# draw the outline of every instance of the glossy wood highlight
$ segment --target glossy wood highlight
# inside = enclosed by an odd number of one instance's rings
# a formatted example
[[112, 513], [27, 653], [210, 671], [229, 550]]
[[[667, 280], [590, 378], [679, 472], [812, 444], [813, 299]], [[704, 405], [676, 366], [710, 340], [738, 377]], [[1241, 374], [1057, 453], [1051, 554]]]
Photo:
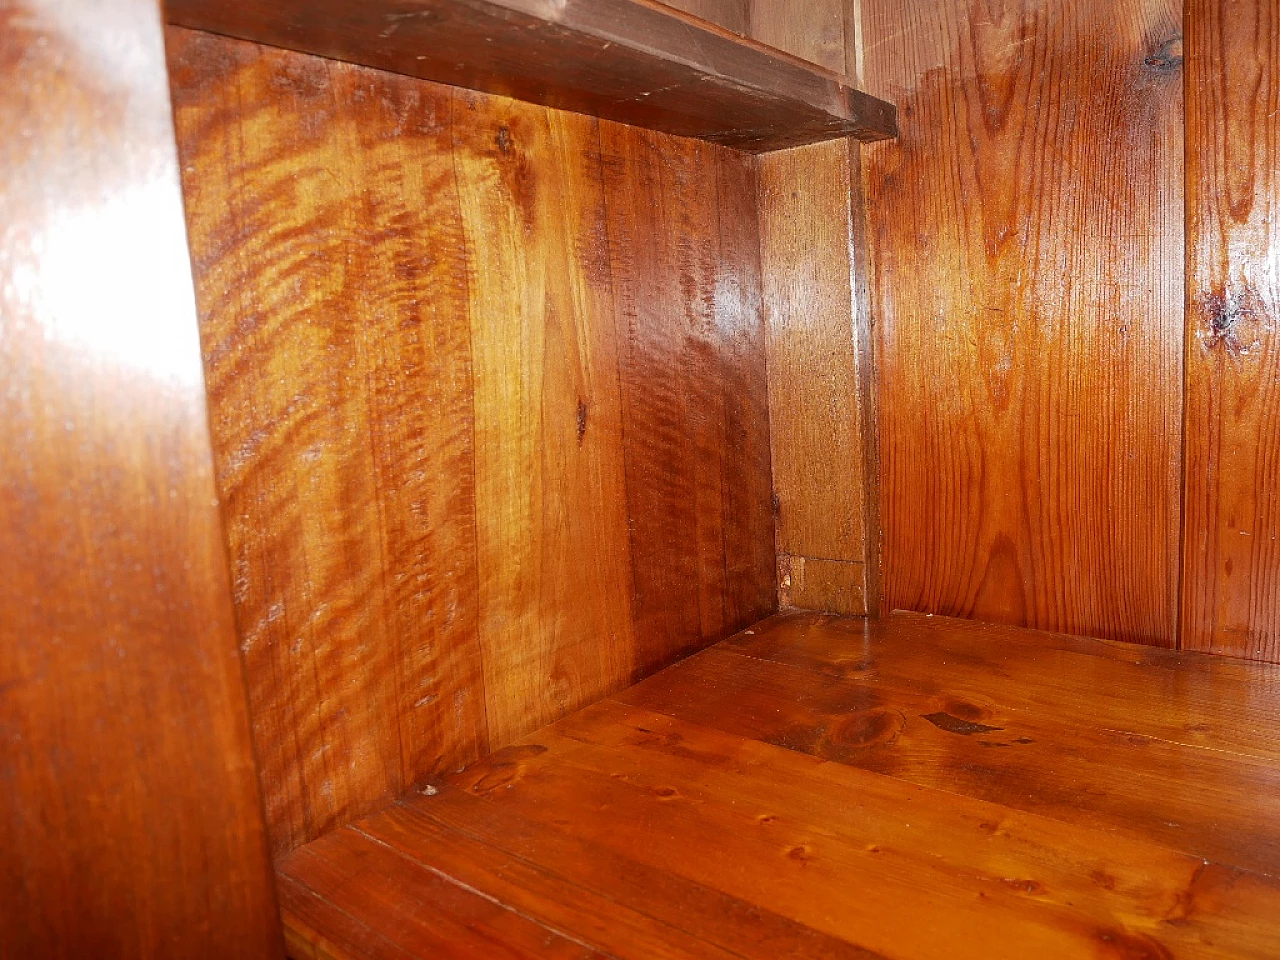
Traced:
[[[1230, 750], [1208, 740], [1242, 700], [1275, 714], [1275, 670], [1138, 647], [905, 614], [878, 622], [796, 613], [777, 616], [471, 766], [320, 842], [328, 856], [353, 855], [375, 842], [442, 877], [580, 945], [620, 959], [645, 957], [1052, 958], [1270, 957], [1280, 934], [1280, 837], [1273, 828], [1280, 763], [1268, 730], [1240, 721]], [[377, 874], [366, 878], [375, 893], [336, 890], [303, 849], [282, 865], [289, 879], [314, 897], [304, 923], [285, 918], [301, 941], [325, 937], [337, 956], [419, 956], [411, 936], [392, 935], [388, 944], [338, 935], [351, 920], [375, 929], [426, 888], [401, 889]], [[1168, 717], [1186, 717], [1183, 740], [1137, 732], [1163, 729]], [[1126, 724], [1114, 727], [1111, 710], [1128, 702]]]
[[275, 849], [280, 853], [367, 812], [433, 770], [470, 761], [488, 748], [478, 631], [472, 383], [467, 260], [451, 151], [451, 103], [447, 93], [401, 84], [374, 85], [352, 67], [172, 29], [171, 60], [217, 455], [255, 735]]
[[862, 0], [863, 81], [869, 90], [901, 103], [904, 136], [896, 144], [867, 147], [864, 169], [873, 259], [872, 290], [878, 316], [885, 605], [1171, 646], [1176, 642], [1180, 481], [1183, 279], [1181, 5], [1167, 0], [1119, 0], [1103, 3], [985, 3], [974, 0]]
[[386, 803], [424, 777], [468, 762], [776, 610], [768, 461], [769, 442], [752, 160], [724, 148], [173, 27], [170, 42], [218, 462], [230, 534], [238, 612], [274, 847], [281, 854]]
[[0, 905], [0, 956], [19, 958], [267, 958], [281, 955], [281, 937], [249, 730], [217, 504], [158, 8], [145, 0], [116, 0], [88, 5], [48, 0], [0, 1], [0, 475]]
[[1188, 226], [1186, 363], [1185, 528], [1182, 619], [1184, 647], [1280, 662], [1280, 510], [1275, 495], [1280, 467], [1280, 345], [1274, 328], [1280, 313], [1280, 267], [1276, 261], [1276, 208], [1280, 201], [1280, 120], [1280, 11], [1269, 0], [1195, 0], [1187, 6], [1187, 220]]
[[[322, 3], [245, 2], [232, 4], [208, 0], [175, 0], [166, 8], [173, 23], [666, 132], [705, 140], [754, 153], [847, 136], [873, 140], [897, 135], [895, 107], [859, 92], [839, 73], [822, 70], [651, 0], [421, 0], [408, 12], [395, 4], [326, 0]], [[730, 8], [705, 11], [733, 17]]]

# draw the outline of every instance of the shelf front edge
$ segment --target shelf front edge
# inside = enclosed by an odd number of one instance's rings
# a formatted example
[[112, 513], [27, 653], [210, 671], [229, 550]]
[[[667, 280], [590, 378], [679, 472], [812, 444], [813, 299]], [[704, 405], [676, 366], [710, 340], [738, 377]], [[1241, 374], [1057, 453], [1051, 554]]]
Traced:
[[896, 107], [851, 87], [847, 79], [649, 0], [376, 0], [237, 0], [169, 0], [166, 16], [174, 24], [585, 114], [758, 153], [843, 137], [869, 142], [897, 137]]

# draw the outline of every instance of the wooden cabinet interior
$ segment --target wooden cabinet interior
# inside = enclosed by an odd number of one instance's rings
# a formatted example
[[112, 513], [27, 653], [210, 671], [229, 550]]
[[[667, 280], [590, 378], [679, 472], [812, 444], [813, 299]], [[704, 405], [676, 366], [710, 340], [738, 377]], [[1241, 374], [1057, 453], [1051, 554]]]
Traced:
[[[376, 914], [397, 884], [423, 899], [398, 903], [399, 934], [449, 944], [498, 928], [517, 955], [592, 955], [591, 914], [563, 895], [537, 907], [573, 914], [552, 931], [447, 879], [490, 869], [518, 901], [567, 861], [534, 830], [539, 863], [456, 825], [424, 827], [408, 794], [430, 780], [461, 816], [533, 770], [511, 823], [595, 797], [670, 828], [709, 863], [737, 837], [734, 802], [707, 797], [720, 845], [695, 832], [680, 805], [702, 781], [809, 774], [803, 754], [858, 771], [831, 775], [851, 789], [891, 776], [902, 805], [937, 789], [1041, 819], [1081, 827], [1080, 863], [1119, 830], [1166, 887], [1144, 900], [1103, 870], [1081, 888], [995, 878], [999, 916], [1057, 948], [1161, 957], [1166, 941], [1198, 956], [1188, 919], [1264, 957], [1274, 908], [1272, 668], [1019, 632], [1025, 626], [1280, 661], [1280, 564], [1275, 431], [1277, 24], [1268, 0], [1088, 0], [994, 5], [973, 0], [680, 0], [681, 12], [646, 0], [419, 0], [413, 5], [172, 1], [166, 36], [152, 0], [0, 0], [0, 744], [0, 779], [11, 787], [0, 818], [0, 956], [280, 956], [271, 857], [284, 858], [291, 949], [331, 956], [307, 917], [365, 936], [354, 916], [327, 909], [357, 895]], [[893, 945], [822, 925], [820, 883], [777, 916], [712, 876], [662, 876], [646, 860], [645, 881], [676, 903], [701, 897], [721, 955], [757, 955], [748, 929], [824, 956], [879, 956]], [[775, 620], [701, 655], [783, 605], [874, 616], [901, 607], [1010, 625], [793, 628]], [[703, 956], [700, 932], [618, 910], [658, 955]], [[579, 841], [600, 870], [658, 854], [602, 830]], [[608, 774], [630, 748], [656, 751], [681, 785]], [[444, 846], [398, 859], [382, 847], [405, 818]], [[786, 866], [839, 878], [802, 837], [785, 846]], [[540, 731], [577, 759], [526, 761]], [[740, 881], [786, 893], [776, 870]], [[779, 852], [753, 838], [727, 857]], [[618, 891], [586, 884], [606, 915]], [[1052, 698], [1057, 719], [1032, 716], [1038, 697]]]

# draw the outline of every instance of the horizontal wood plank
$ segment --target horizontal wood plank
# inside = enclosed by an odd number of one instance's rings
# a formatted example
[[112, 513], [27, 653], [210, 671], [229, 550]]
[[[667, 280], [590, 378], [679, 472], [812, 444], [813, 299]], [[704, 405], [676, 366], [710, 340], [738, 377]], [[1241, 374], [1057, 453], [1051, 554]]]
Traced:
[[845, 78], [651, 0], [422, 0], [407, 12], [402, 5], [348, 0], [225, 3], [214, 0], [172, 0], [167, 15], [176, 24], [491, 93], [755, 152], [850, 136], [869, 141], [897, 136], [895, 107], [854, 89]]
[[[1142, 647], [908, 615], [874, 621], [797, 613], [778, 615], [615, 696], [586, 708], [312, 845], [326, 857], [367, 856], [371, 840], [404, 860], [394, 881], [369, 877], [383, 903], [361, 889], [344, 889], [300, 851], [289, 859], [290, 876], [329, 896], [330, 924], [313, 898], [296, 906], [286, 883], [286, 919], [301, 956], [329, 957], [356, 920], [392, 936], [386, 957], [421, 956], [401, 915], [427, 888], [387, 893], [418, 870], [463, 889], [616, 960], [761, 957], [937, 960], [1099, 957], [1157, 959], [1273, 957], [1280, 925], [1280, 761], [1270, 756], [1264, 724], [1244, 724], [1227, 747], [1132, 732], [1168, 726], [1170, 709], [1217, 723], [1214, 700], [1246, 699], [1257, 710], [1276, 698], [1265, 667]], [[1121, 694], [1130, 702], [1130, 723], [1114, 727]], [[365, 957], [366, 936], [335, 957]], [[452, 948], [431, 957], [468, 955]]]

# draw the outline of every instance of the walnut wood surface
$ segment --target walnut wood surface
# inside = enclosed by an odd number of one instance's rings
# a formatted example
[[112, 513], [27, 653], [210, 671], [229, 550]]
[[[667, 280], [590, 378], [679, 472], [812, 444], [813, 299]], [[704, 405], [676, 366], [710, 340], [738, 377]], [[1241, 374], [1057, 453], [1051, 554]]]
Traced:
[[211, 452], [158, 7], [147, 0], [114, 0], [86, 5], [45, 0], [0, 1], [0, 868], [0, 956], [16, 958], [264, 958], [280, 956], [282, 945], [235, 634], [224, 543], [215, 500]]
[[726, 148], [173, 27], [169, 45], [220, 485], [223, 494], [254, 727], [274, 847], [280, 854], [389, 801], [423, 777], [467, 763], [775, 610], [766, 387], [752, 159]]
[[[395, 4], [329, 0], [321, 2], [221, 2], [217, 0], [173, 0], [166, 9], [173, 23], [608, 119], [757, 152], [852, 135], [868, 141], [896, 135], [895, 107], [860, 93], [839, 73], [822, 70], [650, 0], [419, 0], [410, 11]], [[702, 11], [734, 18], [733, 10]]]
[[1280, 141], [1280, 10], [1269, 0], [1197, 1], [1187, 4], [1187, 281], [1185, 465], [1185, 529], [1182, 622], [1184, 647], [1280, 662], [1280, 509], [1275, 494], [1280, 478], [1280, 345], [1275, 328], [1280, 312], [1280, 267], [1276, 260]]
[[[612, 957], [1026, 958], [1271, 957], [1280, 932], [1280, 834], [1277, 830], [1276, 669], [1140, 647], [909, 614], [876, 621], [793, 613], [774, 617], [607, 700], [600, 702], [289, 856], [280, 866], [291, 898], [306, 896], [305, 911], [286, 906], [286, 923], [300, 947], [323, 942], [331, 957], [467, 956], [462, 947], [435, 952], [428, 935], [401, 920], [443, 882], [507, 911], [514, 950], [525, 921], [540, 923], [553, 946], [562, 938]], [[375, 855], [388, 865], [336, 886], [332, 865]]]
[[977, 0], [862, 0], [862, 58], [866, 89], [901, 102], [903, 138], [866, 148], [864, 166], [878, 319], [885, 605], [1172, 646], [1176, 641], [1180, 491], [1183, 275], [1181, 4], [1167, 0], [991, 4]]

